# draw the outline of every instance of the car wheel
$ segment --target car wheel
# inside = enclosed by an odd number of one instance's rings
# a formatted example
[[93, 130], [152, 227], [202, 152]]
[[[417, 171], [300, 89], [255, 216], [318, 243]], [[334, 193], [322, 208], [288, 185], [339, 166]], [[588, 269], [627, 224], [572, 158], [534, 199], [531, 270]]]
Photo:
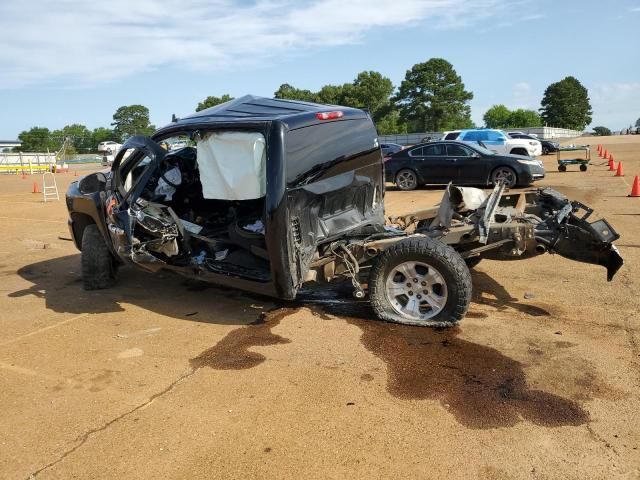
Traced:
[[549, 149], [547, 147], [543, 147], [542, 150], [542, 154], [544, 155], [548, 155], [549, 153]]
[[370, 300], [376, 315], [382, 320], [409, 325], [436, 327], [448, 327], [457, 324], [466, 314], [471, 298], [472, 285], [470, 272], [464, 261], [454, 249], [438, 241], [426, 237], [405, 239], [391, 246], [375, 259], [369, 278]]
[[396, 176], [395, 182], [400, 190], [407, 191], [416, 189], [418, 185], [417, 176], [414, 171], [407, 169], [403, 169], [398, 172]]
[[85, 290], [93, 290], [109, 288], [115, 284], [115, 269], [114, 260], [97, 225], [91, 224], [84, 229], [82, 240], [81, 261], [83, 284]]
[[514, 187], [517, 183], [517, 176], [514, 170], [509, 167], [503, 166], [499, 167], [492, 173], [491, 180], [494, 185], [501, 181], [505, 184], [506, 187], [510, 188]]

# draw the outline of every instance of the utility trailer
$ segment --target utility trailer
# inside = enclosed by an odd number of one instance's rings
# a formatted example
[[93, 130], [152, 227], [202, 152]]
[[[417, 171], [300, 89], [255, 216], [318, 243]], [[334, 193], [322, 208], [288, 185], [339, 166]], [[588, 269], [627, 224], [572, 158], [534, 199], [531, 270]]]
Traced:
[[[567, 165], [578, 165], [581, 172], [586, 172], [591, 161], [591, 156], [590, 145], [574, 146], [559, 147], [556, 154], [557, 156], [558, 170], [561, 172], [567, 172]], [[563, 152], [574, 152], [577, 151], [585, 151], [584, 158], [561, 159], [561, 157]]]
[[[150, 137], [130, 137], [116, 156], [110, 174], [96, 173], [71, 184], [67, 193], [70, 231], [77, 247], [81, 250], [83, 279], [86, 290], [113, 286], [119, 265], [130, 263], [150, 271], [170, 270], [188, 277], [284, 299], [293, 299], [303, 284], [350, 280], [355, 298], [369, 297], [377, 317], [388, 321], [419, 326], [451, 326], [462, 320], [470, 304], [472, 285], [469, 269], [483, 258], [517, 259], [553, 252], [574, 260], [604, 266], [610, 281], [623, 262], [613, 243], [619, 236], [605, 220], [590, 221], [591, 209], [548, 188], [514, 194], [505, 192], [504, 184], [497, 184], [489, 196], [479, 189], [448, 186], [439, 205], [400, 217], [384, 218], [384, 163], [374, 124], [367, 112], [356, 109], [293, 101], [246, 96], [174, 121]], [[169, 152], [159, 146], [175, 137], [189, 138], [187, 147]]]

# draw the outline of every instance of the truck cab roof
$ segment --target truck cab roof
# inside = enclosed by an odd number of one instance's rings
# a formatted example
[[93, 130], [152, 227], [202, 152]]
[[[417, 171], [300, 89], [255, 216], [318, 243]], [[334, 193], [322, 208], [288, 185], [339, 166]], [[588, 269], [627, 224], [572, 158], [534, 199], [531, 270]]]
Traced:
[[166, 130], [173, 130], [178, 126], [187, 127], [192, 124], [220, 124], [221, 126], [233, 124], [262, 123], [279, 120], [286, 124], [289, 130], [300, 128], [320, 123], [337, 118], [342, 120], [361, 119], [367, 118], [368, 114], [362, 110], [349, 107], [311, 103], [302, 101], [260, 97], [251, 95], [244, 96], [186, 116], [175, 120], [170, 124], [157, 131], [154, 137], [161, 135]]

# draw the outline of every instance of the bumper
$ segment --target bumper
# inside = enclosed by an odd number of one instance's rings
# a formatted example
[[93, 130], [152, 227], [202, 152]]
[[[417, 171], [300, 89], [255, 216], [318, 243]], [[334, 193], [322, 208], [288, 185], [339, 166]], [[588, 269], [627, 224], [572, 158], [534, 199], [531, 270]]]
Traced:
[[533, 147], [527, 149], [531, 157], [536, 157], [542, 155], [542, 147]]

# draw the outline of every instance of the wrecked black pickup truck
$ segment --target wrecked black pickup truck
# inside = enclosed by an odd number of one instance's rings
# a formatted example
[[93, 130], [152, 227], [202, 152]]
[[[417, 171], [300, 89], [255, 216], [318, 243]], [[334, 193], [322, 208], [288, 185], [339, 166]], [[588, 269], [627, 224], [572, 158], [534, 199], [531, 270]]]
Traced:
[[368, 114], [360, 109], [246, 96], [174, 121], [149, 138], [138, 136], [129, 138], [115, 157], [110, 173], [94, 173], [70, 185], [66, 199], [70, 216], [69, 227], [76, 245], [82, 252], [82, 272], [85, 289], [106, 288], [114, 284], [117, 266], [129, 262], [153, 272], [165, 268], [189, 277], [283, 299], [294, 299], [302, 284], [346, 280], [352, 284], [355, 298], [369, 297], [376, 314], [383, 320], [413, 325], [450, 326], [463, 319], [470, 301], [472, 287], [470, 269], [482, 258], [513, 259], [553, 252], [573, 260], [605, 266], [610, 281], [623, 262], [613, 242], [620, 237], [605, 220], [590, 221], [591, 209], [548, 188], [510, 194], [499, 183], [489, 195], [478, 189], [448, 186], [440, 205], [397, 218], [384, 218], [384, 163], [374, 124]]

